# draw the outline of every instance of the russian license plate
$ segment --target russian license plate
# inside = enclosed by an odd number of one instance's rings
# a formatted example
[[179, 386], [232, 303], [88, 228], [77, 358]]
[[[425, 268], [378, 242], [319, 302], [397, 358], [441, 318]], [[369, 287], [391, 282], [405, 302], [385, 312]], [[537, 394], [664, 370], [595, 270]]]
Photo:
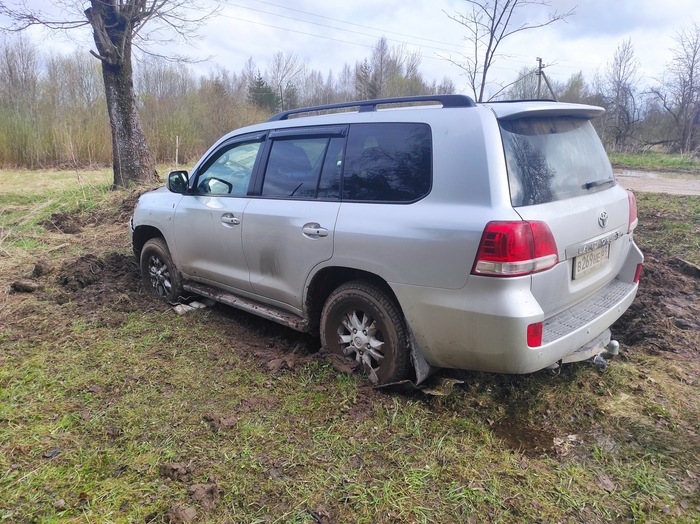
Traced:
[[573, 261], [573, 278], [574, 280], [592, 272], [606, 264], [609, 259], [610, 249], [610, 244], [607, 244], [602, 247], [588, 253], [575, 257]]

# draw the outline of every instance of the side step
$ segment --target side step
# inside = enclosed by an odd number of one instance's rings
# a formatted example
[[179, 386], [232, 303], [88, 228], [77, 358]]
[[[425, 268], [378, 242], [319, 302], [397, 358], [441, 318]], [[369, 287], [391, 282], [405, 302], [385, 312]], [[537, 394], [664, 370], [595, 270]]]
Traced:
[[214, 300], [230, 306], [253, 314], [291, 328], [297, 331], [304, 332], [309, 332], [309, 321], [305, 319], [284, 311], [257, 303], [214, 288], [200, 283], [190, 282], [186, 282], [182, 284], [185, 290]]

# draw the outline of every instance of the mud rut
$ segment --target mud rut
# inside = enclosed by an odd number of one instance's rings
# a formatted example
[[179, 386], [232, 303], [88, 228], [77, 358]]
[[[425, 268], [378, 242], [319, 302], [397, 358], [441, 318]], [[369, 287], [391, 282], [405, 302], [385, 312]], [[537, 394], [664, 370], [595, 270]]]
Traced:
[[[37, 261], [30, 275], [17, 275], [17, 282], [29, 282], [38, 301], [22, 301], [7, 319], [14, 337], [40, 339], [52, 331], [46, 326], [41, 329], [23, 322], [24, 317], [37, 313], [44, 303], [50, 318], [48, 323], [69, 321], [69, 317], [113, 329], [127, 321], [129, 313], [140, 311], [166, 311], [170, 306], [146, 293], [141, 282], [139, 266], [131, 253], [110, 252], [100, 255], [91, 253], [65, 260], [57, 267], [45, 260]], [[700, 291], [700, 279], [686, 272], [676, 259], [663, 257], [653, 253], [645, 253], [646, 258], [638, 295], [632, 306], [613, 327], [613, 337], [621, 341], [623, 353], [640, 350], [680, 360], [696, 360], [700, 358], [700, 304], [697, 298]], [[285, 368], [292, 369], [308, 360], [319, 348], [318, 340], [220, 304], [213, 307], [216, 313], [250, 329], [250, 338], [246, 341], [255, 355], [274, 371]], [[116, 223], [123, 232], [139, 193], [133, 193], [115, 208], [56, 214], [42, 224], [47, 230], [62, 233], [67, 237], [77, 235], [87, 228], [97, 228]], [[351, 371], [340, 362], [334, 363], [344, 371]]]

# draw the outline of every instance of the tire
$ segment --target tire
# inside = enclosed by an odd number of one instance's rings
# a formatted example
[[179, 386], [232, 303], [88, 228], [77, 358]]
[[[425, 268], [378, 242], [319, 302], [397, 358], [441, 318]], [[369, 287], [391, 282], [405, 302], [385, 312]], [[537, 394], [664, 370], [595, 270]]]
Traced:
[[147, 291], [160, 297], [171, 303], [179, 302], [180, 297], [183, 293], [182, 283], [178, 272], [173, 262], [166, 244], [163, 238], [157, 237], [149, 240], [145, 243], [141, 252], [140, 265], [143, 284]]
[[408, 340], [403, 317], [396, 303], [377, 287], [364, 282], [352, 281], [340, 286], [331, 293], [326, 302], [321, 313], [320, 334], [323, 347], [350, 360], [358, 361], [368, 374], [371, 381], [376, 384], [386, 384], [406, 379], [410, 369]]

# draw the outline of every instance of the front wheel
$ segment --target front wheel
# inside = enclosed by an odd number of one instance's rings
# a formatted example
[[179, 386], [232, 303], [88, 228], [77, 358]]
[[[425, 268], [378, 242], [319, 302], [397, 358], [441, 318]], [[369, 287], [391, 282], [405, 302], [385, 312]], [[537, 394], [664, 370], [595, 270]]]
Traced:
[[183, 292], [179, 276], [175, 267], [164, 239], [157, 237], [149, 240], [145, 243], [141, 253], [140, 264], [142, 279], [144, 285], [148, 291], [161, 297], [171, 303], [178, 302]]
[[322, 310], [320, 326], [321, 341], [324, 347], [335, 353], [362, 364], [374, 384], [386, 384], [406, 379], [410, 367], [407, 337], [403, 316], [394, 301], [378, 288], [365, 282], [353, 281], [339, 286], [328, 298]]

